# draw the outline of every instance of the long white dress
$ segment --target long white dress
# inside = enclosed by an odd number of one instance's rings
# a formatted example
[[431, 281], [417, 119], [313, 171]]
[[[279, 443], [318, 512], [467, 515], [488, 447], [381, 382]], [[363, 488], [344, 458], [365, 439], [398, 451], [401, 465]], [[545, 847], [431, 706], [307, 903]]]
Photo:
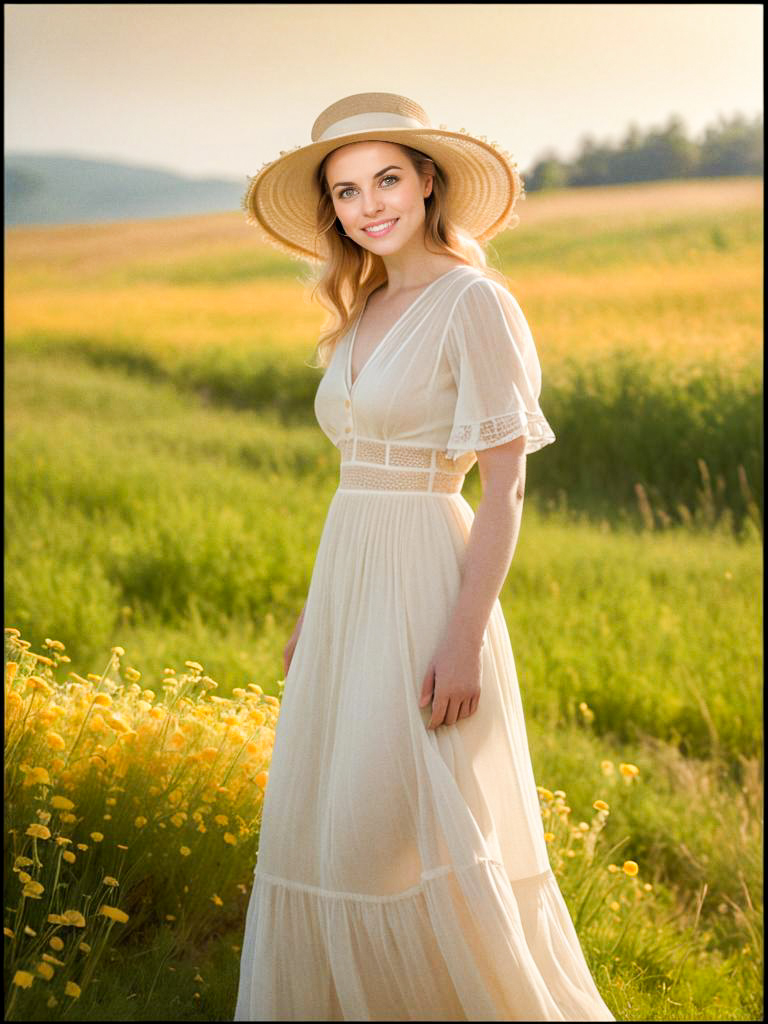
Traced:
[[533, 337], [512, 293], [473, 268], [459, 265], [429, 284], [381, 340], [350, 387], [351, 353], [358, 321], [337, 346], [316, 392], [315, 413], [321, 428], [341, 452], [340, 483], [331, 500], [314, 563], [302, 627], [285, 682], [263, 812], [259, 852], [245, 925], [235, 1021], [508, 1021], [613, 1021], [594, 983], [548, 859], [509, 633], [497, 600], [482, 643], [482, 692], [474, 715], [428, 730], [432, 704], [419, 708], [421, 682], [458, 597], [464, 553], [475, 513], [459, 491], [480, 450], [526, 435], [528, 454], [556, 440], [539, 406], [540, 368]]

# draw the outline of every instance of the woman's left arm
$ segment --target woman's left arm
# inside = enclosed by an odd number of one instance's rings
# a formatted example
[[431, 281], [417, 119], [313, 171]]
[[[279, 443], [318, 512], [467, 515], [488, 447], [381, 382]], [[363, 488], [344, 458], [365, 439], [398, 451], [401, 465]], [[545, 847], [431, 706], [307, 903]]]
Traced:
[[425, 707], [432, 698], [432, 713], [428, 728], [454, 724], [458, 719], [473, 714], [479, 702], [481, 677], [481, 650], [485, 629], [508, 572], [515, 551], [520, 530], [524, 496], [526, 459], [525, 452], [526, 440], [524, 436], [505, 444], [477, 452], [483, 495], [476, 512], [465, 554], [459, 597], [442, 639], [422, 681], [419, 707]]

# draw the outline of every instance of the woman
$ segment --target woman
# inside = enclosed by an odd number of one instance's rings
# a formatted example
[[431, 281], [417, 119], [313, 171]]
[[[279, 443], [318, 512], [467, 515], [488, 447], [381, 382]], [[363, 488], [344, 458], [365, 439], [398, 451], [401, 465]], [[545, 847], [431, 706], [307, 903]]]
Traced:
[[[245, 927], [235, 1020], [613, 1020], [588, 970], [564, 901], [549, 866], [510, 640], [498, 597], [518, 540], [527, 455], [556, 440], [538, 404], [541, 382], [536, 349], [523, 314], [500, 275], [488, 268], [479, 244], [517, 221], [513, 208], [523, 188], [511, 157], [485, 140], [431, 126], [419, 104], [394, 94], [371, 93], [346, 97], [325, 110], [313, 125], [312, 142], [267, 165], [251, 180], [244, 204], [250, 218], [278, 248], [324, 267], [318, 289], [338, 320], [319, 344], [324, 372], [314, 400], [318, 423], [341, 453], [339, 486], [331, 501], [304, 606], [285, 653], [284, 689], [263, 813], [258, 860]], [[465, 474], [477, 460], [484, 493], [476, 515], [460, 493]]]

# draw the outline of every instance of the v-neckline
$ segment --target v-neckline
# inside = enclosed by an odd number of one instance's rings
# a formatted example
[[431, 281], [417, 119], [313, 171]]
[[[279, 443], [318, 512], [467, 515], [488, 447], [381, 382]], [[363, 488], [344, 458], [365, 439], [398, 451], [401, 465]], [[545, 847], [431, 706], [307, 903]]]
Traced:
[[436, 284], [457, 270], [466, 268], [465, 263], [455, 267], [436, 278], [421, 291], [407, 308], [395, 321], [380, 340], [364, 363], [353, 383], [351, 379], [352, 367], [352, 359], [359, 326], [361, 322], [368, 305], [368, 297], [355, 323], [347, 352], [347, 363], [345, 373], [345, 384], [350, 398], [363, 373], [395, 329], [426, 293], [430, 291]]

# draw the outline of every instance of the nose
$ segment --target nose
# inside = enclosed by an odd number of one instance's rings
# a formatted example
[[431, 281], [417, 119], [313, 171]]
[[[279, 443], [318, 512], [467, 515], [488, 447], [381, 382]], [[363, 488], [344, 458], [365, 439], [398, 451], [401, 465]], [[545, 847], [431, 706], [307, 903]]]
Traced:
[[374, 216], [383, 209], [383, 203], [380, 194], [374, 190], [369, 193], [364, 193], [363, 204], [364, 215], [370, 218]]

